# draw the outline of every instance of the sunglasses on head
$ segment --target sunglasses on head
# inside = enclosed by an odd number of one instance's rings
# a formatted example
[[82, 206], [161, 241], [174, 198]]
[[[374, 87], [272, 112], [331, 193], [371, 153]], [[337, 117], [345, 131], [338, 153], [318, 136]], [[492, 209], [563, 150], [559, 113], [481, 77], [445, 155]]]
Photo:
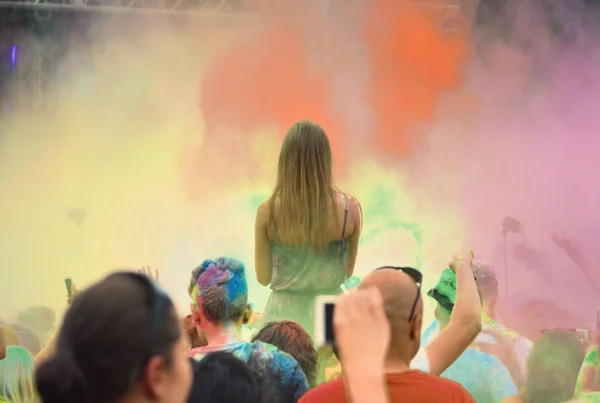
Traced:
[[144, 275], [132, 272], [124, 272], [123, 274], [143, 284], [146, 289], [150, 292], [150, 308], [151, 318], [147, 343], [145, 347], [145, 352], [141, 367], [141, 372], [140, 376], [143, 376], [144, 370], [150, 359], [154, 356], [164, 354], [164, 351], [158, 351], [157, 341], [159, 332], [167, 317], [171, 303], [169, 296], [151, 279]]
[[407, 275], [416, 283], [417, 287], [417, 294], [413, 303], [408, 320], [409, 324], [413, 320], [415, 313], [416, 307], [421, 293], [421, 289], [423, 276], [421, 272], [415, 268], [409, 267], [385, 266], [375, 269], [375, 271], [385, 269], [392, 269], [401, 271]]

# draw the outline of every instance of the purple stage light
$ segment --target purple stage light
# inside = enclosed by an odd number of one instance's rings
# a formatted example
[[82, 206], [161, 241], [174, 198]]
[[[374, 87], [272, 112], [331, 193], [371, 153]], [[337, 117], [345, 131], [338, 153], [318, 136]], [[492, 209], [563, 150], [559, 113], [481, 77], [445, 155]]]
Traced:
[[15, 70], [16, 63], [17, 59], [17, 47], [16, 45], [12, 45], [11, 54], [11, 72], [14, 72]]

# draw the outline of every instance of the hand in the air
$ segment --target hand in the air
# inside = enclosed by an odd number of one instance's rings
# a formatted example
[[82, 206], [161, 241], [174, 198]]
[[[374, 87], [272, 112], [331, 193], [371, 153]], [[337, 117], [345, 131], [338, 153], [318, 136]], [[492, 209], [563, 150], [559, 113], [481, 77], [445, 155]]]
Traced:
[[[342, 365], [362, 367], [368, 370], [382, 370], [391, 339], [390, 325], [385, 313], [382, 296], [379, 290], [375, 288], [352, 290], [340, 296], [336, 303], [333, 321], [335, 332], [336, 347], [339, 348]], [[357, 331], [357, 329], [366, 329], [366, 331]]]
[[77, 297], [81, 292], [81, 290], [77, 288], [74, 282], [72, 282], [71, 285], [71, 291], [70, 295], [67, 295], [67, 302], [70, 306], [75, 297]]
[[554, 232], [551, 234], [551, 238], [556, 245], [565, 251], [570, 258], [576, 260], [581, 256], [581, 252], [579, 242], [574, 238], [560, 233]]
[[142, 268], [138, 270], [138, 273], [147, 277], [151, 280], [158, 284], [159, 284], [159, 272], [157, 269], [155, 270], [152, 269], [151, 266], [142, 266]]
[[474, 252], [470, 249], [465, 249], [459, 253], [454, 255], [452, 259], [448, 265], [450, 269], [456, 272], [457, 269], [463, 268], [467, 268], [472, 271], [473, 260], [474, 258]]

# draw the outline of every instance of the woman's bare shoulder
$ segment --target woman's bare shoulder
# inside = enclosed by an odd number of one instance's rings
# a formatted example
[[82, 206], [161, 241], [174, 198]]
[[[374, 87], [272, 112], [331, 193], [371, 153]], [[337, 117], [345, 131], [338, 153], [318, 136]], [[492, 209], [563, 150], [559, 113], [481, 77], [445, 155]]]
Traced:
[[260, 204], [257, 209], [257, 217], [258, 217], [262, 219], [269, 219], [271, 212], [271, 203], [269, 199], [268, 199], [260, 203]]
[[360, 206], [360, 203], [357, 197], [349, 193], [341, 191], [339, 191], [338, 194], [340, 199], [344, 202], [346, 201], [344, 199], [348, 200], [348, 204], [351, 206]]

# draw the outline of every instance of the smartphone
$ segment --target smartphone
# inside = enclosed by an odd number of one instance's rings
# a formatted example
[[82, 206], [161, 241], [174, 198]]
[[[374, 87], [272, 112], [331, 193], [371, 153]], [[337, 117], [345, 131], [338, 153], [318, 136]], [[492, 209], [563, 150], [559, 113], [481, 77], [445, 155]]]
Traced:
[[505, 233], [511, 232], [516, 233], [522, 233], [523, 229], [523, 224], [519, 221], [509, 216], [506, 216], [503, 221], [502, 224], [504, 234]]
[[69, 297], [73, 296], [72, 295], [72, 279], [70, 278], [65, 278], [65, 285], [67, 290], [68, 296]]
[[338, 297], [336, 296], [318, 296], [316, 299], [314, 308], [315, 312], [314, 317], [315, 321], [314, 326], [314, 332], [316, 344], [318, 347], [328, 345], [333, 345], [334, 341], [334, 334], [333, 321], [335, 302]]

